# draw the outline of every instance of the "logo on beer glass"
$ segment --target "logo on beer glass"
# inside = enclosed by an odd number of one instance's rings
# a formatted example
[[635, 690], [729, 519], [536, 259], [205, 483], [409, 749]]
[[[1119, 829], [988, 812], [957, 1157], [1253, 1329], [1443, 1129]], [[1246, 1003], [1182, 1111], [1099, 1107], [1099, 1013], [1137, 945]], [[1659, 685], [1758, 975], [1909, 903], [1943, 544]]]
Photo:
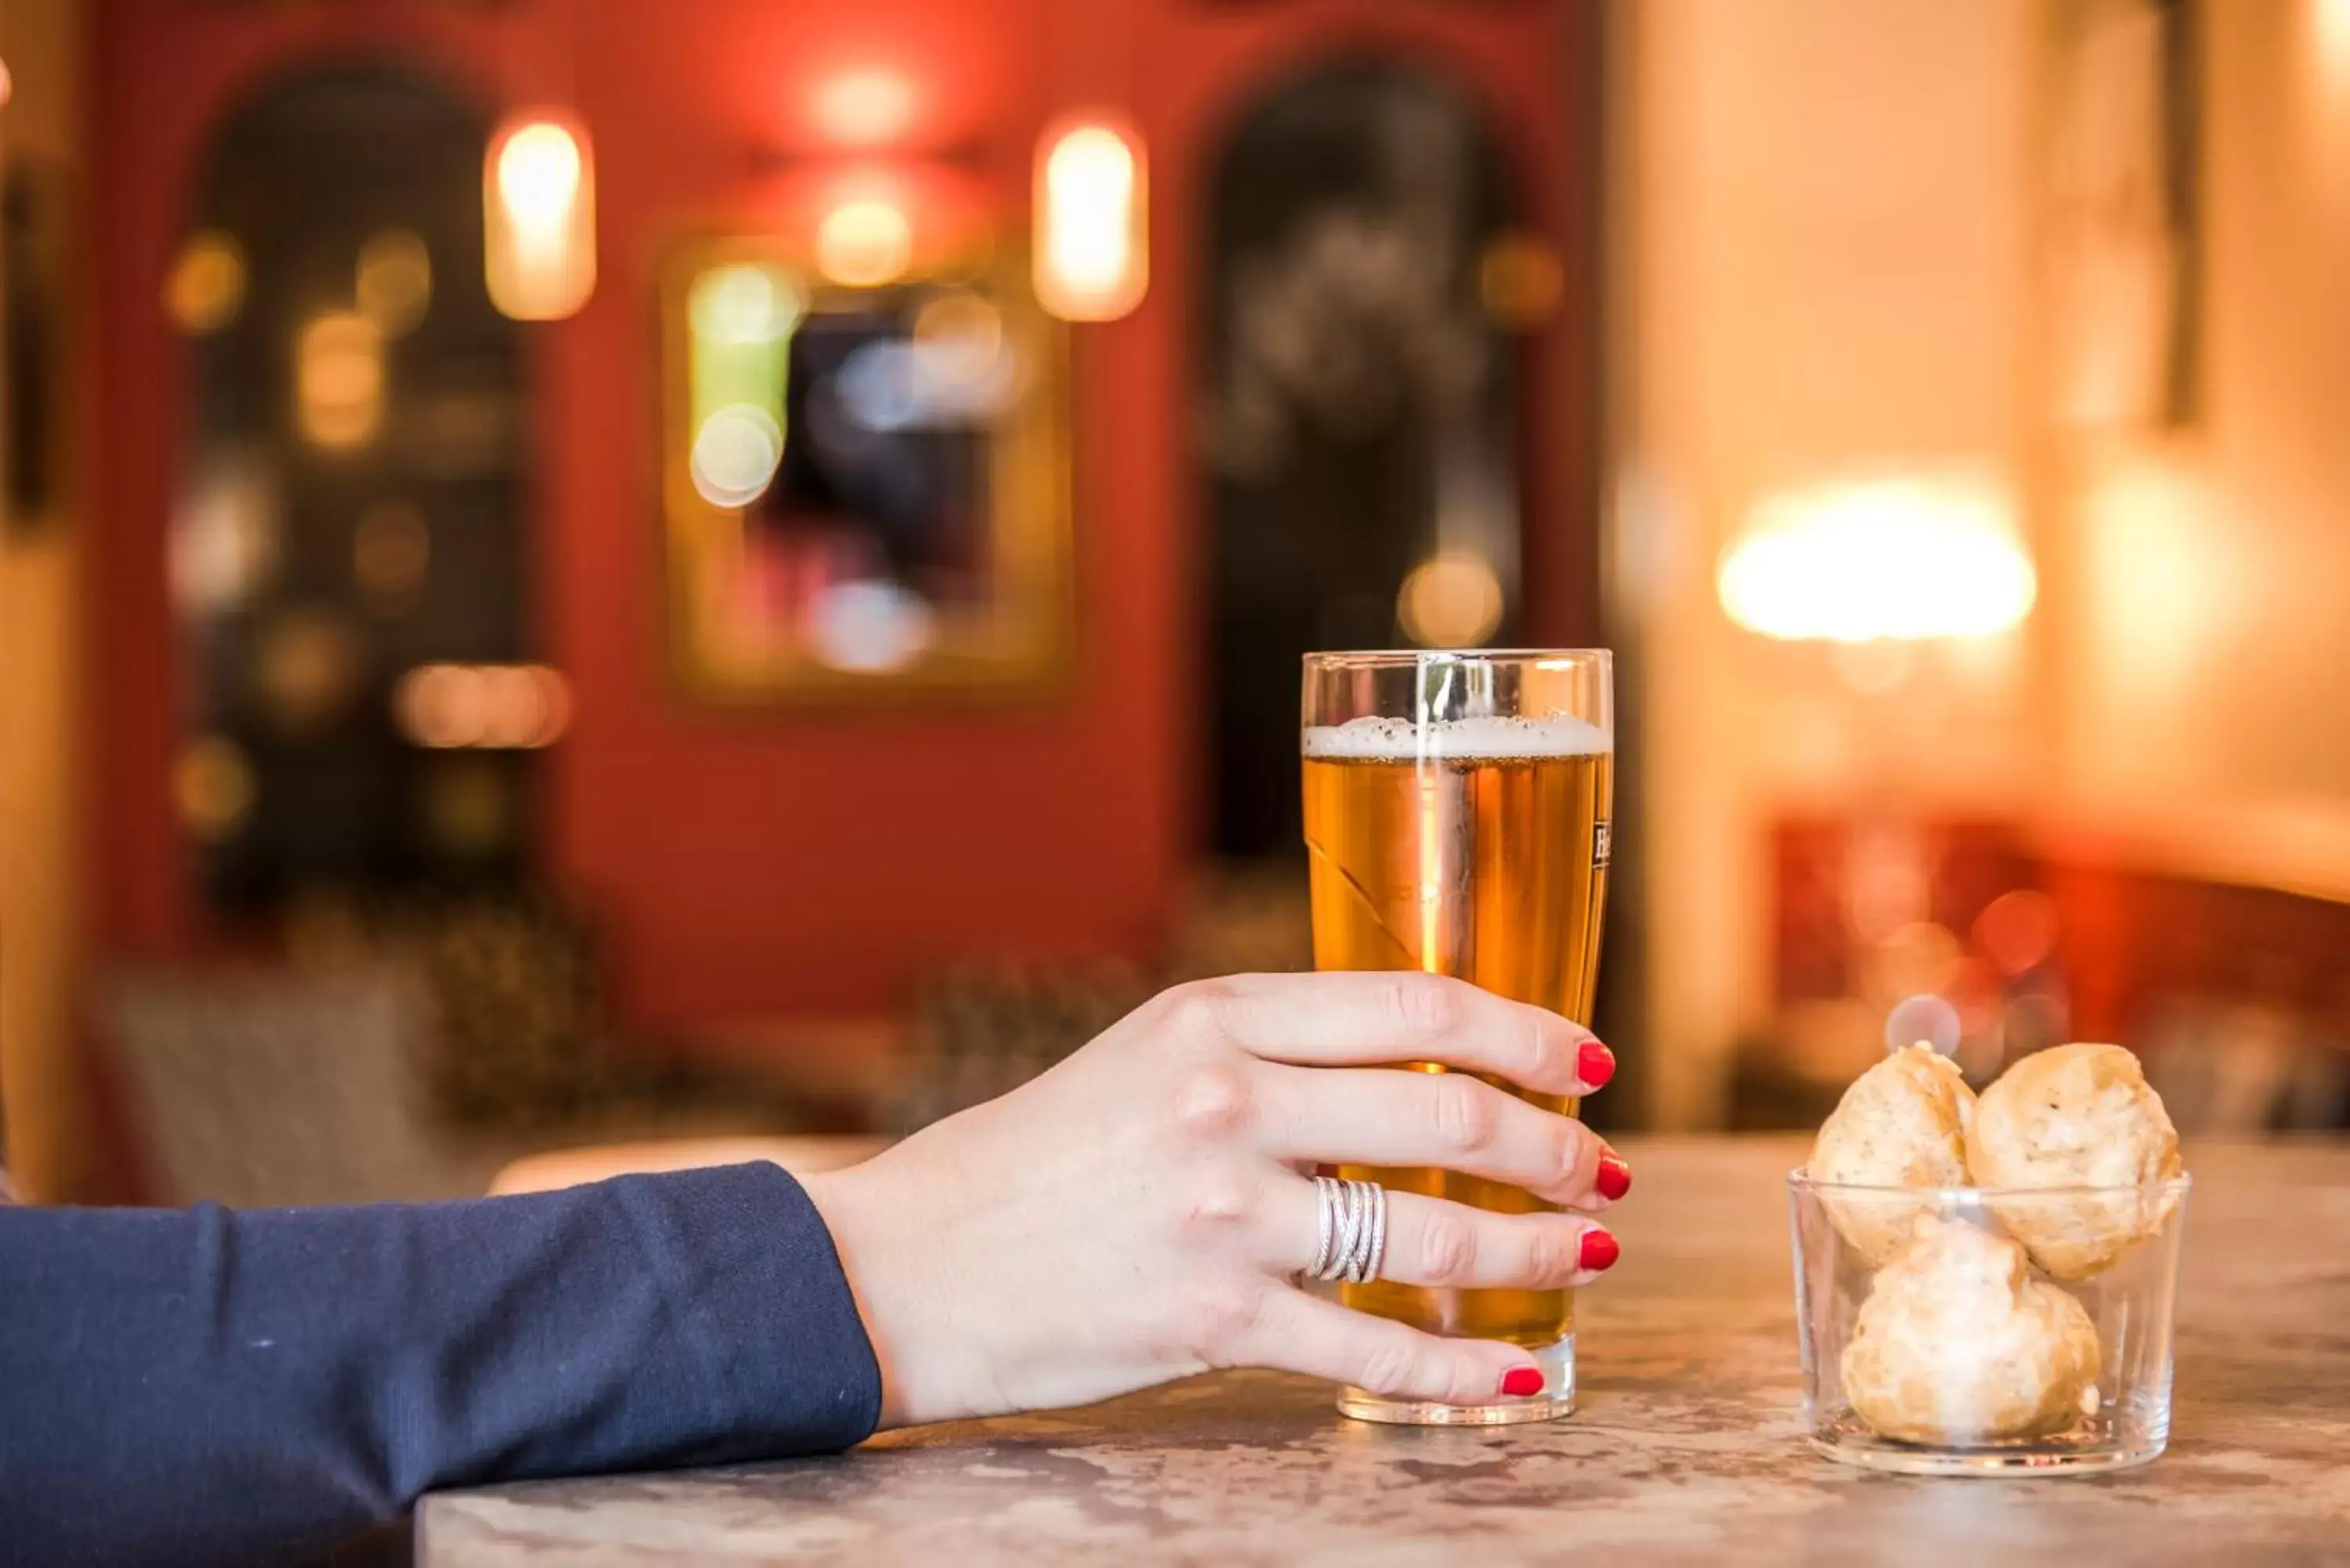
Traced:
[[1612, 837], [1610, 822], [1601, 819], [1594, 824], [1592, 867], [1596, 869], [1606, 869], [1610, 864]]

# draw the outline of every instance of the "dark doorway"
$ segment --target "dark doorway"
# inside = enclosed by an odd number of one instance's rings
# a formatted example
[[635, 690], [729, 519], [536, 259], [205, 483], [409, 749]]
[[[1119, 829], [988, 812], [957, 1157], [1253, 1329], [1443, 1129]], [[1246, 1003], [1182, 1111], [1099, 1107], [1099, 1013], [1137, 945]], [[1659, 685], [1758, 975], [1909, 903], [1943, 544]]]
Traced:
[[1228, 860], [1263, 861], [1300, 855], [1296, 745], [1299, 657], [1308, 650], [1506, 642], [1516, 620], [1519, 545], [1514, 348], [1481, 296], [1481, 270], [1513, 219], [1503, 162], [1470, 95], [1437, 77], [1399, 64], [1349, 61], [1280, 84], [1243, 110], [1212, 174], [1203, 431], [1212, 484], [1210, 607], [1212, 850]]
[[516, 329], [491, 306], [483, 272], [482, 166], [489, 128], [484, 113], [433, 80], [390, 63], [345, 62], [308, 68], [265, 84], [225, 121], [201, 177], [163, 304], [189, 347], [188, 438], [171, 535], [174, 608], [187, 661], [175, 794], [204, 907], [216, 916], [268, 913], [306, 894], [364, 894], [423, 883], [510, 885], [526, 861], [532, 753], [471, 744], [467, 733], [401, 722], [402, 680], [419, 671], [455, 670], [444, 686], [462, 708], [495, 693], [471, 672], [513, 668], [529, 653], [522, 509], [521, 363]]

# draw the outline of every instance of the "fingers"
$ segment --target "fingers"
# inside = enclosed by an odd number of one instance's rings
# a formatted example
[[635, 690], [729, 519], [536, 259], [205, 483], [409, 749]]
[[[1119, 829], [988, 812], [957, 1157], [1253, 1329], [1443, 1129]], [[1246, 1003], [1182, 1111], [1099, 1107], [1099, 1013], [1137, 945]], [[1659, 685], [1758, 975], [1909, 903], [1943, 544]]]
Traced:
[[1470, 1075], [1376, 1069], [1331, 1071], [1267, 1064], [1251, 1073], [1258, 1120], [1268, 1152], [1284, 1160], [1386, 1167], [1439, 1167], [1515, 1185], [1552, 1201], [1596, 1210], [1622, 1194], [1617, 1170], [1603, 1172], [1602, 1160], [1613, 1157], [1605, 1142], [1575, 1119], [1549, 1112]]
[[[1385, 1243], [1378, 1278], [1396, 1283], [1424, 1287], [1557, 1289], [1592, 1284], [1616, 1262], [1621, 1249], [1615, 1236], [1594, 1220], [1575, 1213], [1495, 1213], [1454, 1201], [1388, 1189]], [[1286, 1273], [1310, 1267], [1307, 1254], [1317, 1231], [1319, 1197], [1311, 1182], [1283, 1179], [1263, 1205], [1264, 1263]]]
[[1557, 1289], [1590, 1284], [1615, 1262], [1620, 1250], [1613, 1235], [1594, 1220], [1569, 1214], [1499, 1215], [1446, 1200], [1392, 1191], [1388, 1196], [1388, 1230], [1380, 1278], [1419, 1287]]
[[[1241, 1362], [1297, 1372], [1350, 1385], [1378, 1395], [1465, 1405], [1492, 1403], [1502, 1393], [1504, 1376], [1534, 1367], [1533, 1360], [1522, 1348], [1490, 1341], [1440, 1338], [1387, 1320], [1370, 1317], [1294, 1290], [1275, 1290], [1264, 1301], [1246, 1342], [1239, 1347]], [[1523, 1395], [1535, 1390], [1514, 1383], [1507, 1392]]]
[[1305, 1065], [1360, 1065], [1426, 1060], [1492, 1074], [1539, 1093], [1574, 1096], [1596, 1091], [1614, 1075], [1614, 1056], [1586, 1030], [1549, 1011], [1503, 998], [1456, 979], [1411, 971], [1335, 971], [1315, 974], [1241, 976], [1187, 990], [1232, 1043], [1266, 1060]]

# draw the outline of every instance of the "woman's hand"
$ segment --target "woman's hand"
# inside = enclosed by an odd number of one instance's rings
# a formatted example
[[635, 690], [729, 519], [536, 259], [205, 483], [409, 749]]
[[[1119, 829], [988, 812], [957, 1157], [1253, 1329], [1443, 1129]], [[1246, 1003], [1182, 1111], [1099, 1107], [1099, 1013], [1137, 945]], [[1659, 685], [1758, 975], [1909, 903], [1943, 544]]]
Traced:
[[[1460, 1403], [1488, 1402], [1530, 1355], [1510, 1345], [1437, 1337], [1306, 1295], [1293, 1281], [1313, 1261], [1318, 1207], [1309, 1173], [1318, 1164], [1440, 1167], [1509, 1182], [1560, 1203], [1594, 1210], [1626, 1189], [1629, 1173], [1594, 1133], [1466, 1075], [1412, 1073], [1378, 1064], [1428, 1060], [1503, 1077], [1544, 1095], [1584, 1096], [1613, 1075], [1613, 1058], [1588, 1033], [1556, 1015], [1440, 977], [1405, 971], [1235, 977], [1171, 989], [1020, 1090], [938, 1123], [860, 1167], [810, 1177], [804, 1185], [832, 1231], [882, 1367], [886, 1427], [1086, 1403], [1212, 1367], [1252, 1366], [1296, 1370], [1389, 1395]], [[1492, 1214], [1434, 1198], [1390, 1192], [1383, 1278], [1414, 1285], [1555, 1287], [1586, 1283], [1615, 1256], [1598, 1226], [1576, 1213]]]

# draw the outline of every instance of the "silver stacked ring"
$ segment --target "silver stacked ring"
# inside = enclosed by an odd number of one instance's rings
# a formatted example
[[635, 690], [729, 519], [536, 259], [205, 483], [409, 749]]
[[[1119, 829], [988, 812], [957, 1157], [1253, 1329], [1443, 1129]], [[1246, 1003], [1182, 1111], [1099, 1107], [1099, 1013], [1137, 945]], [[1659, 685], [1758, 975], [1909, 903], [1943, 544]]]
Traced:
[[1383, 1259], [1386, 1238], [1386, 1192], [1374, 1182], [1318, 1176], [1314, 1179], [1317, 1196], [1317, 1237], [1314, 1259], [1305, 1274], [1312, 1280], [1360, 1284], [1377, 1279]]

